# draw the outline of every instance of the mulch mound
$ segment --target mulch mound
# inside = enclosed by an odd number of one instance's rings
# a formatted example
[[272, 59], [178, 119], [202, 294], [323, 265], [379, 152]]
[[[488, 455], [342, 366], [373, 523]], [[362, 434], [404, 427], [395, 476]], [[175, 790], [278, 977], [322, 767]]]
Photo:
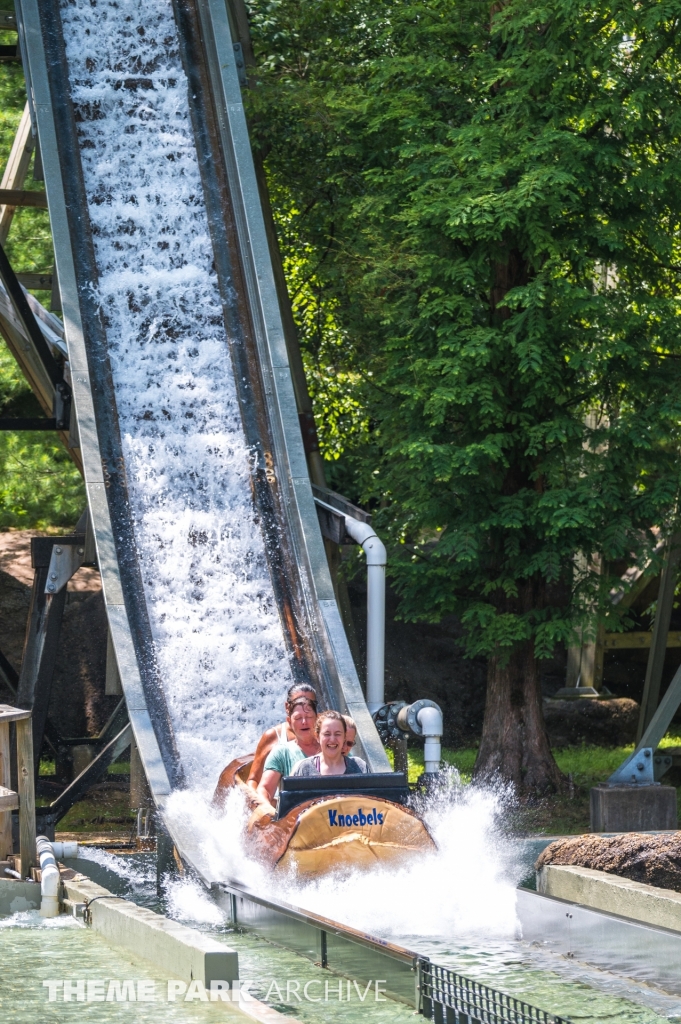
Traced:
[[557, 841], [551, 844], [542, 852], [535, 865], [536, 870], [547, 864], [579, 866], [610, 873], [635, 881], [681, 892], [681, 831], [673, 834], [662, 834], [656, 835], [632, 833], [610, 837], [587, 835]]
[[639, 704], [628, 698], [601, 700], [583, 698], [575, 700], [544, 700], [544, 718], [552, 748], [561, 748], [585, 743], [609, 747], [624, 745], [634, 741], [639, 715]]

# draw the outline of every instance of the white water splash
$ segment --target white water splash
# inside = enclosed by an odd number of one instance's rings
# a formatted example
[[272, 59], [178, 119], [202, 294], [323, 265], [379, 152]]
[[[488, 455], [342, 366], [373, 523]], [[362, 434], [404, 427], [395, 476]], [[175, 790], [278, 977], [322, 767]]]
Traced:
[[196, 793], [174, 793], [168, 805], [168, 822], [182, 834], [190, 821], [194, 830], [200, 821], [202, 869], [212, 880], [236, 879], [257, 891], [384, 938], [404, 941], [408, 936], [447, 937], [481, 934], [508, 939], [516, 934], [515, 889], [520, 877], [511, 843], [504, 837], [503, 822], [508, 793], [469, 786], [451, 785], [425, 803], [422, 814], [438, 846], [437, 852], [419, 855], [402, 865], [328, 876], [308, 882], [276, 874], [256, 863], [242, 845], [247, 812], [238, 791], [231, 794], [221, 817]]
[[225, 923], [226, 915], [211, 898], [203, 887], [196, 881], [192, 879], [173, 880], [168, 886], [167, 893], [167, 908], [170, 916], [187, 924], [219, 926]]
[[34, 910], [22, 911], [6, 916], [0, 916], [0, 929], [9, 929], [13, 928], [32, 929], [41, 928], [56, 929], [76, 927], [83, 928], [83, 924], [72, 916], [63, 914], [52, 918], [42, 918], [38, 909]]
[[78, 859], [92, 862], [122, 878], [134, 889], [148, 888], [156, 885], [156, 871], [155, 864], [150, 856], [147, 864], [140, 863], [138, 859], [113, 854], [101, 848], [80, 845], [78, 852]]
[[238, 407], [189, 111], [187, 89], [170, 0], [63, 0], [61, 7], [73, 100], [76, 108], [83, 170], [99, 277], [98, 292], [105, 321], [140, 565], [160, 672], [188, 783], [213, 787], [221, 769], [235, 755], [252, 749], [262, 730], [278, 722], [283, 695], [292, 680], [260, 530], [251, 500], [249, 458]]

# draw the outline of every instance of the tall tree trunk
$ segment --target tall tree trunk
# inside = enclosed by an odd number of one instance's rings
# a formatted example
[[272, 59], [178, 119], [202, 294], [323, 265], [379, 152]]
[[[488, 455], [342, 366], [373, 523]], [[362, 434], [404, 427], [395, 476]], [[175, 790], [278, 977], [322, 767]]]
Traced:
[[[513, 784], [517, 795], [522, 799], [562, 791], [567, 781], [554, 760], [550, 747], [543, 717], [540, 681], [533, 640], [528, 640], [512, 649], [511, 654], [493, 656], [489, 659], [486, 701], [482, 737], [473, 777], [478, 781], [491, 781], [497, 778]], [[528, 582], [520, 596], [520, 604], [531, 600], [534, 588]]]

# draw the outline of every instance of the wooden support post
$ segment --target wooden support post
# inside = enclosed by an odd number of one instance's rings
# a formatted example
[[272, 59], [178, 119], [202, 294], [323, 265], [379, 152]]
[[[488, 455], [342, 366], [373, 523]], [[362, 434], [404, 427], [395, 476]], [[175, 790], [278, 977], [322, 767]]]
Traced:
[[3, 813], [2, 818], [10, 817], [9, 833], [0, 829], [0, 853], [3, 857], [13, 852], [11, 829], [11, 808], [19, 808], [19, 819], [21, 872], [22, 879], [29, 877], [31, 868], [37, 864], [36, 845], [35, 796], [31, 715], [30, 711], [0, 704], [0, 786], [10, 778], [10, 754], [9, 723], [14, 722], [16, 726], [17, 793], [4, 786], [2, 793]]
[[[32, 134], [28, 102], [24, 109], [5, 170], [0, 185], [0, 189], [22, 189], [26, 179], [34, 144]], [[8, 235], [16, 207], [3, 204], [0, 208], [0, 244], [4, 245]]]
[[[0, 721], [0, 787], [11, 789], [10, 743], [9, 722]], [[12, 827], [12, 816], [11, 811], [0, 813], [0, 860], [4, 859], [13, 852]]]
[[636, 739], [637, 744], [651, 721], [659, 703], [661, 682], [667, 646], [667, 640], [673, 605], [674, 594], [678, 573], [679, 560], [681, 556], [681, 533], [675, 533], [670, 539], [666, 547], [650, 647]]
[[37, 865], [36, 848], [36, 835], [33, 738], [31, 721], [29, 716], [16, 722], [19, 811], [21, 872], [22, 878], [30, 877], [30, 869]]

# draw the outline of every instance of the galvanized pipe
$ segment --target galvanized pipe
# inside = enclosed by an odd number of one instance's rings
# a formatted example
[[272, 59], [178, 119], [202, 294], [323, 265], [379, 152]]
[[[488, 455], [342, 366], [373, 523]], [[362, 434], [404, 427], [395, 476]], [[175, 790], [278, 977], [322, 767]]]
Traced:
[[424, 752], [425, 774], [437, 773], [440, 769], [441, 753], [441, 739], [443, 731], [443, 716], [439, 707], [427, 706], [418, 711], [417, 718], [425, 739]]
[[367, 647], [366, 698], [369, 712], [373, 714], [384, 704], [385, 625], [385, 569], [387, 558], [386, 549], [371, 526], [346, 515], [345, 524], [347, 534], [362, 547], [366, 557], [368, 581], [367, 592]]

